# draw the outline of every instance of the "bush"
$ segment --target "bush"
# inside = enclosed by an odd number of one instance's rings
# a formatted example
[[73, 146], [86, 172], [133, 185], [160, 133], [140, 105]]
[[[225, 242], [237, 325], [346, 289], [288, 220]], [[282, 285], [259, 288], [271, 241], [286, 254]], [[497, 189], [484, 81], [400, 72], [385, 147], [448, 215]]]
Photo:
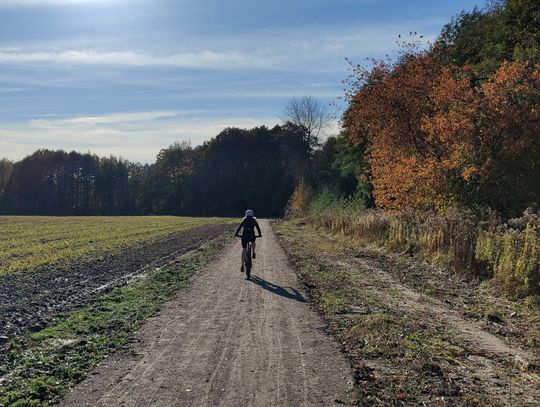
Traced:
[[325, 188], [312, 200], [309, 206], [310, 213], [319, 213], [328, 211], [346, 213], [355, 212], [364, 210], [366, 206], [365, 200], [362, 195], [358, 193], [348, 197], [346, 197], [327, 188]]
[[306, 215], [308, 211], [310, 201], [313, 196], [313, 192], [310, 186], [306, 184], [304, 180], [300, 179], [291, 196], [287, 205], [286, 212], [286, 217], [302, 217]]
[[480, 234], [476, 247], [476, 254], [478, 258], [487, 262], [493, 271], [494, 277], [494, 283], [511, 296], [516, 297], [535, 296], [540, 295], [540, 240], [537, 227], [529, 222], [523, 231], [512, 229], [502, 232], [485, 232]]

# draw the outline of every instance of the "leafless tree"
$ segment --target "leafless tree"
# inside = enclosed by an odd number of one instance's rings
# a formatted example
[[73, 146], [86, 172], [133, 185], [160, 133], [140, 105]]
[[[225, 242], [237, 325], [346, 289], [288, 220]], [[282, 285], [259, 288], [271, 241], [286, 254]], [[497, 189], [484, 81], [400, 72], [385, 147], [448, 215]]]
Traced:
[[323, 130], [329, 127], [332, 119], [329, 108], [312, 95], [304, 95], [304, 96], [291, 98], [284, 109], [281, 119], [284, 123], [289, 122], [295, 125], [304, 127], [306, 131], [307, 141], [311, 149], [318, 145], [320, 135]]

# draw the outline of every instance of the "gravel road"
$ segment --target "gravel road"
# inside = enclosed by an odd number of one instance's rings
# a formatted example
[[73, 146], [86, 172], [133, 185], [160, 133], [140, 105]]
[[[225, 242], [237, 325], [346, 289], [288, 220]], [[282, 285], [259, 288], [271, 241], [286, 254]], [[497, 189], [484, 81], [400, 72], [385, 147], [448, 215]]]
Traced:
[[252, 281], [246, 281], [240, 270], [240, 245], [238, 241], [226, 248], [221, 258], [195, 276], [190, 287], [184, 290], [157, 315], [149, 320], [133, 338], [129, 346], [106, 359], [91, 373], [89, 377], [64, 398], [61, 405], [66, 406], [134, 406], [331, 406], [354, 405], [355, 395], [350, 367], [334, 339], [326, 334], [324, 322], [309, 306], [293, 272], [289, 267], [284, 253], [278, 244], [269, 222], [261, 221], [263, 236], [258, 242]]

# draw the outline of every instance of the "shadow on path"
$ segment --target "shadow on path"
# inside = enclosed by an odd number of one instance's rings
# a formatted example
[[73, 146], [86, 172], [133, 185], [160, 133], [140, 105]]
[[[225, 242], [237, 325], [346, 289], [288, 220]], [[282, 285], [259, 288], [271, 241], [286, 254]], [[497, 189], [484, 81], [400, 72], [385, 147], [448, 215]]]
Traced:
[[282, 297], [294, 300], [301, 302], [306, 302], [305, 298], [295, 289], [291, 287], [288, 288], [292, 291], [292, 293], [288, 291], [284, 288], [267, 281], [257, 276], [253, 275], [251, 277], [251, 282], [259, 286], [264, 289]]

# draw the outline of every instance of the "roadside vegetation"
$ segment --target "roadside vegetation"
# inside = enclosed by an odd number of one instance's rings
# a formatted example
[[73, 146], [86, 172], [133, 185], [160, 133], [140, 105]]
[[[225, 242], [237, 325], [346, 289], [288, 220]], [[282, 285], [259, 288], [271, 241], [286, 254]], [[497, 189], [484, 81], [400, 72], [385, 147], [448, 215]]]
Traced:
[[406, 255], [393, 255], [367, 243], [313, 224], [309, 218], [284, 220], [275, 224], [280, 240], [309, 295], [310, 300], [329, 323], [329, 328], [342, 345], [352, 364], [359, 391], [359, 406], [378, 406], [536, 406], [540, 401], [540, 334], [540, 308], [530, 309], [522, 302], [508, 301], [498, 296], [488, 287], [452, 276]]
[[52, 405], [75, 384], [81, 381], [90, 370], [105, 357], [128, 342], [133, 332], [137, 330], [147, 318], [157, 313], [164, 303], [177, 295], [179, 290], [187, 284], [191, 276], [206, 265], [223, 247], [231, 236], [223, 235], [198, 249], [152, 271], [140, 279], [126, 286], [118, 288], [107, 294], [97, 296], [91, 303], [66, 315], [39, 332], [30, 333], [20, 340], [13, 340], [9, 345], [9, 372], [1, 378], [0, 393], [0, 405], [14, 407], [44, 407]]
[[347, 93], [348, 107], [343, 117], [344, 131], [337, 139], [329, 139], [314, 156], [313, 173], [298, 183], [288, 205], [288, 216], [304, 217], [319, 227], [395, 252], [408, 254], [429, 262], [456, 275], [478, 280], [487, 279], [502, 293], [514, 299], [524, 299], [531, 307], [540, 303], [540, 228], [538, 208], [540, 201], [540, 40], [540, 4], [532, 0], [506, 0], [491, 3], [484, 8], [462, 13], [444, 27], [436, 41], [426, 49], [419, 48], [414, 35], [402, 45], [394, 58], [373, 61], [367, 66], [352, 64]]
[[99, 258], [104, 255], [131, 246], [213, 223], [229, 223], [230, 219], [210, 218], [192, 218], [172, 217], [7, 217], [0, 217], [0, 230], [3, 234], [0, 244], [0, 275], [29, 271], [41, 266], [57, 264], [67, 265]]
[[[323, 196], [319, 196], [314, 202], [305, 220], [324, 230], [333, 232], [349, 238], [353, 241], [384, 248], [390, 252], [405, 254], [430, 263], [458, 277], [479, 281], [489, 281], [498, 292], [515, 300], [521, 299], [531, 307], [540, 306], [540, 216], [533, 212], [526, 212], [522, 217], [505, 221], [498, 217], [490, 216], [481, 217], [470, 212], [451, 209], [441, 212], [403, 212], [368, 209], [359, 210], [348, 200], [340, 201], [338, 197], [329, 202]], [[321, 200], [325, 200], [325, 206], [321, 207]]]

